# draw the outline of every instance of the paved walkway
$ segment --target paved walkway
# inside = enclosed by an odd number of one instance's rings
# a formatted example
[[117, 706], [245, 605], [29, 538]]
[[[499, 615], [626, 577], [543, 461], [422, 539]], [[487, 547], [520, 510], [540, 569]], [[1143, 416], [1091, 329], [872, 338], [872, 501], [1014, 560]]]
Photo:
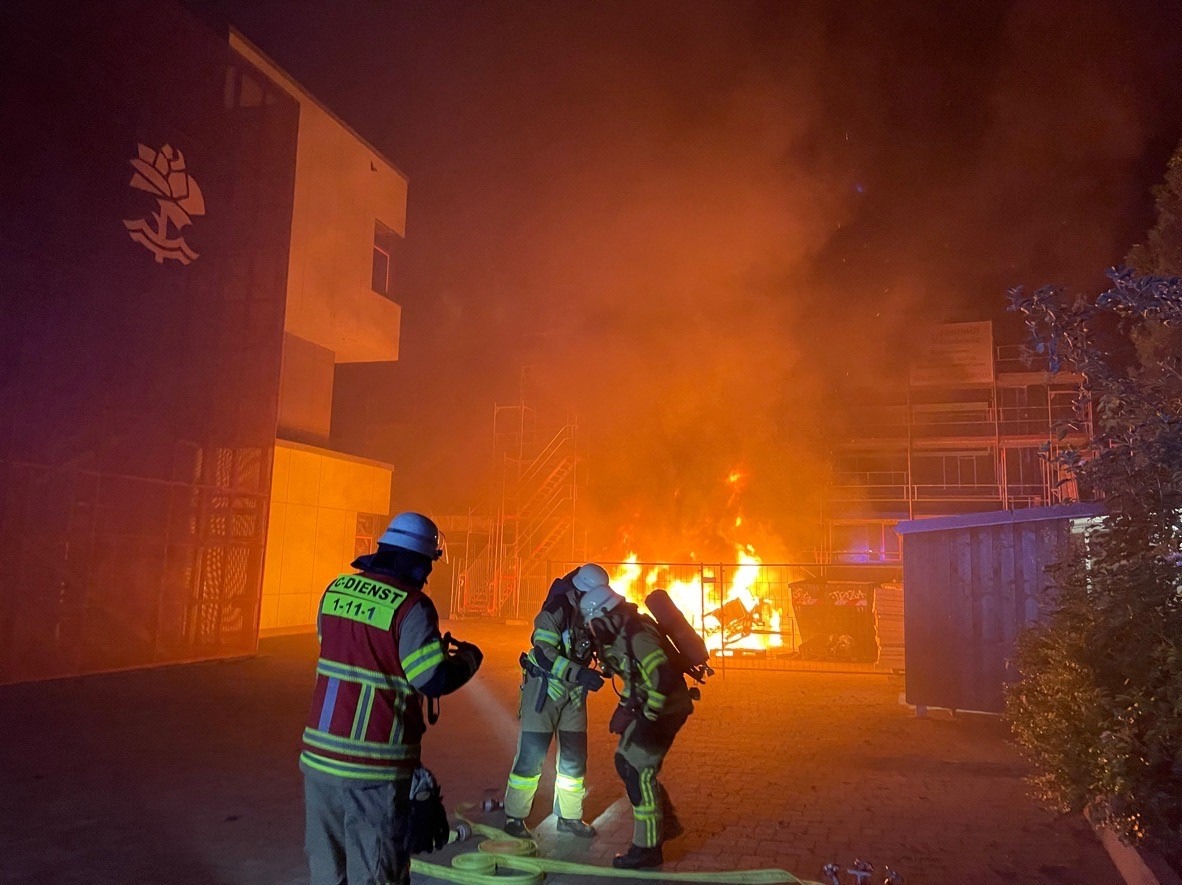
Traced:
[[[1081, 819], [1055, 817], [1027, 800], [1022, 779], [1025, 771], [995, 720], [918, 719], [898, 702], [899, 687], [877, 676], [737, 672], [713, 678], [667, 762], [664, 778], [688, 831], [667, 847], [668, 870], [702, 870], [775, 866], [812, 880], [829, 859], [847, 866], [858, 856], [902, 871], [908, 883], [1120, 883], [1107, 856]], [[266, 639], [257, 658], [0, 688], [0, 882], [44, 885], [296, 885], [307, 882], [302, 853], [302, 795], [296, 759], [315, 655], [314, 636]], [[472, 685], [443, 702], [443, 718], [427, 736], [424, 759], [442, 781], [448, 803], [474, 802], [501, 793], [516, 740], [517, 653], [528, 638], [528, 627], [457, 622], [450, 629], [486, 648], [486, 665]], [[613, 743], [605, 727], [614, 699], [608, 688], [593, 697], [589, 812], [603, 832], [592, 844], [554, 834], [552, 817], [537, 829], [547, 855], [603, 864], [630, 839], [630, 816], [611, 762]], [[541, 822], [549, 805], [552, 765], [531, 820]], [[553, 883], [596, 881], [555, 875]]]

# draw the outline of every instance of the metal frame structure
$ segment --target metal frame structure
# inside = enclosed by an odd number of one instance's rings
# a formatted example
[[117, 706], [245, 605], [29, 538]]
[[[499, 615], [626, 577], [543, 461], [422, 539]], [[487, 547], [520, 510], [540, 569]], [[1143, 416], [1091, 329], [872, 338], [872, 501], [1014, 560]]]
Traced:
[[823, 501], [824, 557], [836, 562], [870, 561], [898, 562], [903, 554], [893, 528], [900, 520], [1071, 503], [1080, 497], [1074, 481], [1060, 472], [1053, 458], [1062, 446], [1083, 443], [1090, 437], [1091, 415], [1076, 409], [1081, 377], [1067, 373], [1049, 374], [1045, 364], [1029, 364], [1017, 345], [993, 347], [993, 381], [987, 385], [951, 382], [943, 385], [905, 386], [893, 401], [871, 403], [862, 409], [844, 442], [834, 449], [834, 474]]
[[[809, 562], [761, 563], [751, 599], [743, 600], [731, 591], [738, 571], [750, 565], [722, 562], [656, 563], [601, 562], [610, 574], [617, 575], [627, 569], [634, 573], [646, 596], [650, 590], [698, 587], [696, 599], [687, 599], [683, 590], [674, 601], [711, 650], [711, 666], [717, 670], [734, 669], [773, 671], [797, 670], [866, 673], [889, 673], [903, 670], [902, 571], [899, 565], [833, 564]], [[549, 563], [549, 582], [579, 565], [574, 560]], [[535, 611], [545, 597], [545, 589], [524, 601]], [[655, 572], [659, 577], [650, 588], [644, 579]], [[843, 645], [843, 638], [857, 640], [850, 646]], [[807, 603], [808, 617], [802, 617]]]
[[584, 547], [578, 521], [580, 492], [584, 482], [583, 459], [579, 450], [577, 421], [569, 418], [557, 426], [540, 423], [538, 410], [528, 402], [533, 398], [533, 376], [528, 366], [522, 373], [520, 402], [493, 406], [493, 449], [497, 488], [488, 512], [446, 518], [441, 526], [455, 537], [455, 566], [452, 572], [451, 615], [460, 616], [522, 617], [523, 603], [549, 587], [548, 562], [556, 556], [578, 559]]

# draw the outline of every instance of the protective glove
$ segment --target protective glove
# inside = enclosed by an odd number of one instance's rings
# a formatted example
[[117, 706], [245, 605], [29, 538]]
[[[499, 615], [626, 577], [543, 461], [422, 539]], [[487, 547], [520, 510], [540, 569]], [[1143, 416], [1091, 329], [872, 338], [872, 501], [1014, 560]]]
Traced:
[[636, 717], [636, 713], [634, 709], [620, 704], [613, 713], [609, 723], [609, 732], [613, 734], [618, 734], [622, 735], [629, 725]]
[[597, 691], [603, 687], [605, 680], [603, 676], [595, 670], [590, 668], [584, 668], [579, 670], [576, 676], [576, 681], [578, 685], [592, 692]]
[[450, 828], [441, 795], [441, 788], [429, 771], [421, 766], [415, 771], [412, 781], [410, 811], [407, 832], [407, 850], [412, 854], [431, 852], [442, 847], [448, 843]]
[[480, 649], [475, 644], [452, 639], [455, 647], [453, 656], [463, 661], [473, 675], [477, 672], [481, 665], [483, 660], [483, 655]]

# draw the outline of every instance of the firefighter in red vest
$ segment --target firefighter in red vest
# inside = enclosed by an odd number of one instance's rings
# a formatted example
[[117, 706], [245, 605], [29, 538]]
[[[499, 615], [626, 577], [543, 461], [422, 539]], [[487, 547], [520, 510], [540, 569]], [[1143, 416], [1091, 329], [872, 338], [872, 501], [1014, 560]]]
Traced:
[[[407, 512], [396, 516], [378, 542], [378, 550], [352, 562], [357, 574], [341, 574], [323, 593], [317, 622], [320, 650], [311, 710], [304, 732], [300, 766], [304, 776], [306, 812], [305, 846], [313, 885], [366, 883], [400, 885], [410, 882], [409, 856], [412, 851], [445, 843], [447, 824], [439, 801], [436, 813], [422, 818], [410, 794], [412, 777], [420, 764], [420, 742], [425, 730], [423, 697], [436, 698], [455, 691], [472, 679], [483, 659], [476, 645], [441, 638], [435, 606], [422, 590], [435, 562], [443, 555], [444, 545], [436, 524], [422, 514]], [[432, 833], [415, 832], [428, 819]]]

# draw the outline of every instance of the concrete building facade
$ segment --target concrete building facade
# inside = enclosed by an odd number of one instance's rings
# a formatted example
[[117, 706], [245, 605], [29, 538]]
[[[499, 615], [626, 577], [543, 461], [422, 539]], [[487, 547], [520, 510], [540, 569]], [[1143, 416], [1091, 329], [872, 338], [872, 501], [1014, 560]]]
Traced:
[[407, 180], [398, 169], [236, 30], [229, 31], [230, 47], [260, 70], [299, 105], [299, 114], [276, 443], [259, 629], [265, 633], [313, 628], [320, 591], [360, 553], [370, 548], [388, 520], [393, 466], [334, 450], [331, 443], [335, 372], [339, 364], [391, 362], [398, 359], [401, 307], [394, 301], [398, 248], [405, 232]]
[[256, 649], [259, 631], [310, 629], [319, 588], [377, 535], [389, 516], [392, 467], [330, 448], [334, 377], [339, 364], [398, 359], [400, 306], [393, 300], [397, 246], [405, 227], [406, 178], [243, 38], [206, 25], [177, 3], [68, 4], [52, 2], [0, 7], [7, 48], [0, 56], [0, 99], [9, 113], [0, 146], [0, 455], [0, 683], [246, 654]]

